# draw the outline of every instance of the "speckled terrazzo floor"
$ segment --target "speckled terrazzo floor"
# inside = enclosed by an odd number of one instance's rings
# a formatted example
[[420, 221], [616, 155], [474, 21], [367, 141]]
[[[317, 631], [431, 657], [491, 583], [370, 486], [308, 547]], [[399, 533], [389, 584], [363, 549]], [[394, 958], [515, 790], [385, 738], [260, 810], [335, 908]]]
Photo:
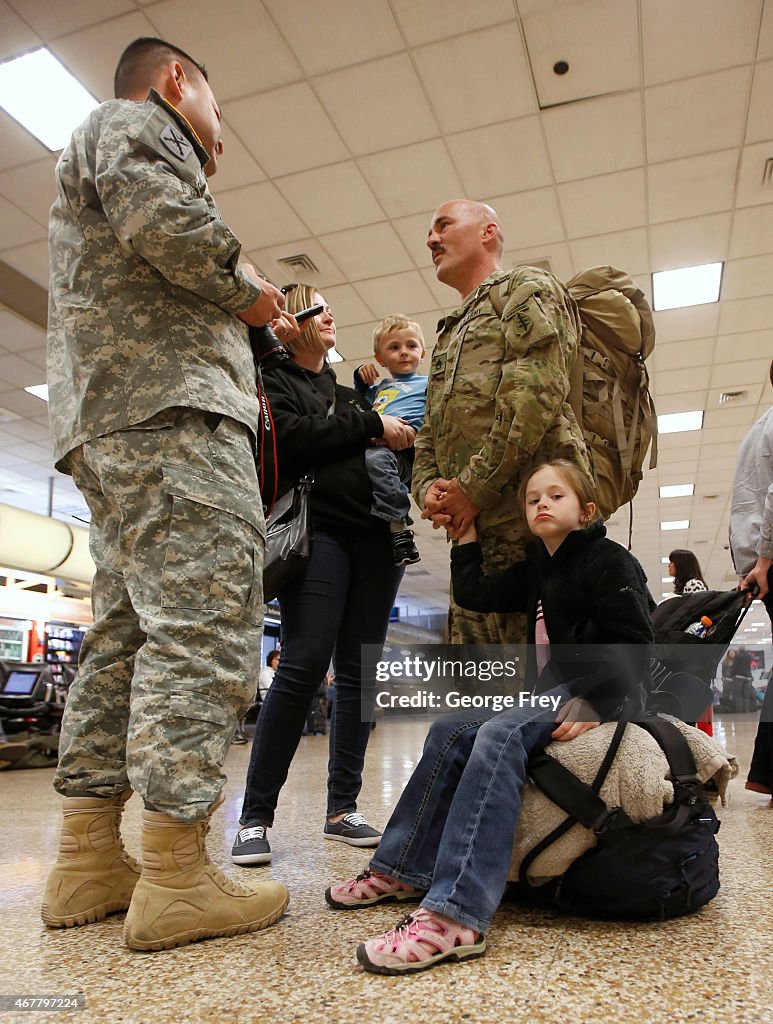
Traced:
[[[239, 811], [250, 747], [232, 747], [226, 766], [229, 778], [225, 808], [216, 818], [210, 840], [211, 855], [243, 882], [272, 874], [291, 888], [288, 915], [274, 928], [254, 935], [212, 941], [158, 954], [133, 954], [121, 944], [122, 915], [95, 925], [64, 931], [45, 930], [38, 916], [43, 882], [58, 841], [59, 805], [48, 769], [0, 773], [0, 992], [39, 995], [86, 993], [87, 1010], [75, 1012], [0, 1013], [0, 1020], [60, 1021], [74, 1016], [78, 1024], [126, 1022], [357, 1022], [544, 1022], [548, 1024], [699, 1022], [722, 1024], [773, 1021], [773, 916], [771, 912], [773, 815], [766, 798], [742, 790], [757, 721], [751, 716], [732, 716], [717, 724], [719, 737], [741, 762], [742, 774], [731, 786], [732, 805], [721, 812], [722, 890], [712, 904], [694, 916], [663, 924], [602, 924], [504, 905], [489, 932], [489, 953], [465, 965], [445, 965], [414, 977], [390, 978], [363, 973], [352, 956], [358, 942], [393, 925], [400, 911], [389, 905], [352, 913], [334, 912], [324, 905], [323, 887], [360, 869], [368, 855], [322, 839], [327, 742], [323, 737], [304, 737], [281, 798], [276, 825], [270, 835], [275, 854], [271, 868], [232, 868], [228, 854]], [[361, 808], [376, 823], [383, 824], [412, 768], [426, 730], [425, 723], [382, 722], [371, 739]], [[126, 846], [138, 853], [139, 800], [130, 802], [125, 821]]]

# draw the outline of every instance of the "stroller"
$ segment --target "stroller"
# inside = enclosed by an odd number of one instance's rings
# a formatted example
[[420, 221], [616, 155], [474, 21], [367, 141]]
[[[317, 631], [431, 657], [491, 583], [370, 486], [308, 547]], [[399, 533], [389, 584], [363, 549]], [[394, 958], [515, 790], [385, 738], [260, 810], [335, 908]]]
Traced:
[[[699, 592], [664, 601], [652, 613], [655, 642], [651, 671], [653, 687], [650, 702], [651, 709], [674, 715], [686, 721], [695, 722], [712, 706], [712, 685], [719, 664], [750, 606], [749, 590]], [[699, 637], [686, 632], [689, 626], [698, 621], [707, 615], [713, 622], [705, 636]]]

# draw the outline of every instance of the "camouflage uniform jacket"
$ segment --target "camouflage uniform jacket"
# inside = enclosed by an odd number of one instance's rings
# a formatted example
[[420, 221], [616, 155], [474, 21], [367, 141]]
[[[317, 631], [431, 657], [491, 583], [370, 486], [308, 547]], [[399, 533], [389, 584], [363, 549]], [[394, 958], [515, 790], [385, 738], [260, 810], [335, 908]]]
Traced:
[[143, 421], [166, 408], [181, 406], [222, 413], [254, 428], [258, 418], [254, 366], [246, 326], [235, 316], [259, 298], [260, 290], [238, 265], [240, 243], [224, 223], [209, 192], [203, 167], [210, 158], [186, 119], [152, 90], [146, 102], [110, 101], [99, 106], [73, 134], [56, 167], [58, 195], [50, 214], [49, 242], [51, 269], [49, 300], [48, 365], [51, 435], [57, 468], [67, 472], [67, 453], [89, 440]]
[[[532, 267], [520, 267], [511, 271], [499, 270], [488, 276], [465, 301], [438, 324], [439, 336], [432, 357], [427, 397], [427, 419], [417, 437], [412, 492], [421, 508], [427, 487], [438, 477], [457, 478], [465, 494], [482, 509], [479, 526], [499, 524], [517, 517], [515, 497], [524, 470], [544, 458], [562, 456], [587, 467], [584, 443], [568, 400], [570, 370], [578, 351], [579, 324], [575, 304], [551, 273]], [[498, 288], [504, 306], [501, 321], [488, 295], [491, 289]]]

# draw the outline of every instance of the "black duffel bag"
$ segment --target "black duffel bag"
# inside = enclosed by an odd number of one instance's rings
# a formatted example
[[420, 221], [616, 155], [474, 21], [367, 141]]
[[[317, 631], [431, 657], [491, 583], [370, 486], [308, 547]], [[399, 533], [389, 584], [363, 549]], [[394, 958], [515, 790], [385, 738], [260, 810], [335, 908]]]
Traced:
[[[529, 760], [529, 774], [540, 789], [569, 815], [567, 819], [529, 852], [520, 865], [518, 893], [533, 902], [589, 917], [622, 919], [663, 920], [693, 912], [712, 900], [719, 890], [718, 847], [715, 837], [720, 824], [698, 778], [693, 755], [682, 733], [672, 723], [653, 714], [635, 724], [620, 722], [598, 774], [589, 786], [544, 751]], [[660, 815], [642, 822], [634, 822], [619, 808], [609, 808], [598, 794], [617, 750], [625, 728], [643, 728], [653, 736], [666, 754], [674, 787], [674, 801]], [[578, 822], [595, 832], [597, 845], [577, 859], [562, 876], [539, 888], [528, 885], [527, 870], [539, 854]]]

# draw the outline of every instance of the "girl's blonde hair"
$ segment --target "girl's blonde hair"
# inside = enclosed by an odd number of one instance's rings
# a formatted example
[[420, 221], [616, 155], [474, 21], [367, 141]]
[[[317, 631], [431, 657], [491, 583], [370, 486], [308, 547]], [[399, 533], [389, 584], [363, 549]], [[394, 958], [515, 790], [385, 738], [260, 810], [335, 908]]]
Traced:
[[577, 464], [566, 459], [559, 458], [543, 462], [533, 467], [523, 481], [519, 489], [519, 504], [525, 518], [526, 515], [526, 494], [529, 482], [538, 471], [548, 468], [556, 470], [564, 479], [566, 483], [578, 499], [581, 509], [585, 510], [589, 503], [593, 503], [596, 507], [593, 513], [586, 521], [586, 525], [599, 518], [598, 501], [594, 484], [582, 467]]
[[[328, 349], [320, 334], [315, 318], [311, 318], [302, 325], [300, 336], [285, 343], [285, 347], [292, 353], [304, 351], [327, 356]], [[319, 293], [315, 286], [304, 284], [296, 284], [287, 292], [285, 306], [286, 312], [295, 313], [308, 308], [315, 304], [314, 295]]]

